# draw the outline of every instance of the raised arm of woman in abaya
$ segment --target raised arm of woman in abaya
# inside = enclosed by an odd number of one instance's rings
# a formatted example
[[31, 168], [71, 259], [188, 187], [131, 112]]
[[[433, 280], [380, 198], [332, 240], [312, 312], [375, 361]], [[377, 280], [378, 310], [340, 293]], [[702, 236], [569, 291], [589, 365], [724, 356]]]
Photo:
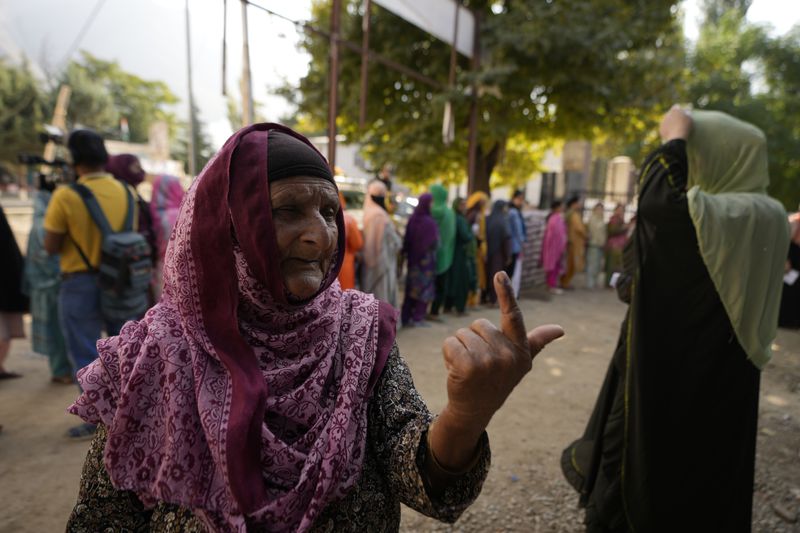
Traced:
[[644, 164], [639, 183], [639, 212], [643, 222], [655, 223], [661, 229], [681, 228], [691, 223], [688, 217], [688, 206], [686, 193], [688, 186], [688, 166], [686, 142], [692, 127], [692, 119], [686, 111], [676, 105], [662, 117], [659, 132], [664, 143], [650, 155]]
[[494, 277], [495, 289], [500, 303], [501, 317], [499, 329], [486, 319], [475, 320], [470, 327], [458, 330], [455, 335], [446, 339], [443, 347], [444, 359], [448, 374], [447, 381], [448, 402], [429, 430], [429, 440], [432, 463], [428, 468], [430, 476], [435, 479], [437, 471], [458, 472], [468, 468], [474, 457], [481, 437], [492, 417], [501, 407], [514, 388], [531, 369], [533, 359], [547, 344], [565, 334], [561, 326], [547, 325], [538, 327], [529, 332], [525, 330], [524, 318], [515, 298], [509, 277], [502, 271]]

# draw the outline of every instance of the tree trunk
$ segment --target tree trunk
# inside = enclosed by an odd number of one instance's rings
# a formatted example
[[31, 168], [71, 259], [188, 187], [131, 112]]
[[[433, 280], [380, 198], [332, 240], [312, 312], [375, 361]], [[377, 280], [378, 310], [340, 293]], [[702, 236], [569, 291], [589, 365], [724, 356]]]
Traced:
[[500, 153], [506, 141], [496, 141], [488, 152], [484, 153], [482, 146], [478, 143], [476, 158], [476, 175], [473, 181], [473, 186], [474, 190], [469, 191], [470, 194], [477, 191], [481, 191], [490, 194], [490, 179], [494, 168], [498, 162]]

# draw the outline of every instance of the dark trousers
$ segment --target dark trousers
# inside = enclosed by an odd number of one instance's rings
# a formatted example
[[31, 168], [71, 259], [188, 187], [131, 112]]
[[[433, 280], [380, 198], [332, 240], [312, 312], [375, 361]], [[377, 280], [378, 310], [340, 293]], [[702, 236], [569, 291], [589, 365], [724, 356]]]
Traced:
[[517, 260], [519, 253], [514, 253], [516, 254], [512, 254], [510, 263], [504, 269], [508, 276], [511, 278], [513, 277]]
[[430, 313], [433, 315], [438, 315], [441, 308], [445, 301], [445, 294], [447, 279], [447, 272], [445, 272], [436, 276], [435, 285], [436, 295], [431, 305]]
[[97, 358], [96, 342], [101, 338], [104, 329], [109, 337], [118, 335], [124, 322], [111, 322], [102, 317], [100, 301], [100, 291], [95, 273], [76, 274], [62, 281], [60, 289], [60, 318], [62, 329], [67, 345], [67, 351], [74, 373], [88, 365]]

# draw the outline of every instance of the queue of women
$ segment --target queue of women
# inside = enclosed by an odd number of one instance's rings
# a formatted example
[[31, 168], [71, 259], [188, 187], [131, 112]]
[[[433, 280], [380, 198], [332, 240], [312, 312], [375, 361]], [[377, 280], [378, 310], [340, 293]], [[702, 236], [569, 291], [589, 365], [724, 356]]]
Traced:
[[[402, 503], [442, 521], [453, 522], [477, 498], [489, 468], [488, 423], [530, 369], [534, 356], [565, 332], [554, 324], [527, 330], [512, 281], [522, 262], [508, 205], [496, 201], [487, 217], [488, 198], [480, 194], [448, 204], [441, 188], [422, 195], [402, 240], [386, 211], [386, 186], [378, 181], [369, 185], [363, 242], [353, 238], [328, 164], [304, 137], [283, 126], [257, 123], [234, 134], [196, 180], [184, 199], [164, 260], [164, 293], [141, 321], [126, 323], [119, 335], [98, 342], [99, 359], [78, 373], [83, 392], [70, 411], [98, 427], [81, 478], [79, 499], [69, 520], [67, 531], [397, 531]], [[766, 145], [759, 129], [720, 113], [671, 110], [661, 124], [663, 144], [642, 167], [638, 222], [624, 254], [623, 272], [630, 277], [629, 307], [608, 375], [584, 436], [565, 450], [564, 470], [586, 509], [588, 531], [746, 531], [750, 529], [759, 371], [770, 358], [789, 234], [784, 209], [766, 195]], [[417, 392], [396, 341], [397, 261], [388, 260], [401, 251], [408, 271], [402, 321], [416, 326], [441, 309], [461, 312], [480, 299], [500, 305], [499, 325], [481, 318], [445, 339], [442, 347], [447, 379], [447, 404], [437, 416], [431, 414]], [[595, 233], [585, 251], [571, 238], [558, 208], [548, 220], [572, 254], [551, 262], [549, 281], [579, 271], [581, 252], [607, 246], [610, 228], [594, 219], [587, 225], [607, 232], [605, 245]], [[361, 290], [343, 289], [337, 277], [348, 271], [348, 283], [359, 277]], [[356, 277], [352, 260], [360, 243], [364, 266]]]

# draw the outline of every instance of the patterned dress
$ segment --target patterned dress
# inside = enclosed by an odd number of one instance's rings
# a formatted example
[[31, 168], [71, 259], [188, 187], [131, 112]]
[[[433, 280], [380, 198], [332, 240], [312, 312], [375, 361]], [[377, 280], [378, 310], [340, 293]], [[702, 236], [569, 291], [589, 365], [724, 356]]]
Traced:
[[[367, 449], [360, 480], [344, 499], [328, 506], [315, 522], [312, 531], [317, 532], [347, 531], [358, 532], [375, 532], [398, 531], [400, 523], [400, 502], [425, 515], [447, 522], [454, 522], [479, 494], [490, 465], [490, 449], [486, 433], [481, 439], [479, 457], [470, 470], [464, 474], [451, 476], [444, 491], [435, 492], [424, 473], [424, 468], [429, 452], [426, 442], [427, 430], [433, 418], [414, 386], [411, 374], [395, 344], [369, 405]], [[82, 473], [78, 500], [69, 519], [66, 531], [73, 533], [105, 531], [158, 532], [206, 532], [205, 527], [191, 510], [162, 502], [147, 510], [133, 493], [114, 488], [104, 466], [103, 455], [107, 434], [106, 428], [101, 424], [91, 445]]]

